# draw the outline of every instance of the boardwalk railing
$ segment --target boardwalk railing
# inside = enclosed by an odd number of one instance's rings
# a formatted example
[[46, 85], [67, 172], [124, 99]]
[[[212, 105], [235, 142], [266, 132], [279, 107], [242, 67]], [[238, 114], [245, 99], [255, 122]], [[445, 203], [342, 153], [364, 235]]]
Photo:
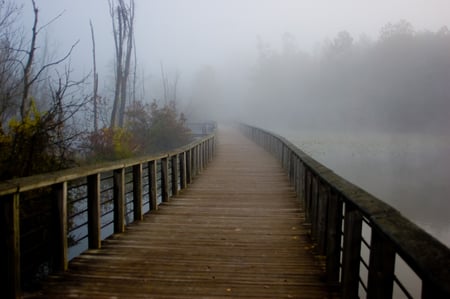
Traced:
[[[1, 277], [0, 292], [3, 298], [20, 298], [24, 281], [22, 273], [29, 263], [38, 258], [33, 249], [44, 237], [48, 243], [47, 248], [50, 261], [39, 267], [43, 272], [67, 270], [71, 248], [77, 254], [82, 250], [78, 248], [84, 241], [88, 249], [100, 249], [102, 240], [110, 234], [124, 232], [126, 224], [135, 221], [142, 220], [144, 212], [158, 209], [158, 203], [168, 201], [170, 197], [178, 194], [179, 190], [186, 188], [196, 175], [201, 172], [214, 155], [216, 140], [215, 134], [210, 134], [190, 144], [168, 153], [117, 161], [109, 163], [71, 169], [7, 181], [0, 183], [0, 230], [1, 246], [0, 267]], [[32, 194], [46, 194], [48, 201], [38, 198], [37, 209], [32, 206], [32, 210], [48, 210], [46, 214], [37, 214], [38, 220], [28, 221], [25, 214], [34, 214], [23, 210]], [[47, 220], [49, 224], [45, 229], [38, 229], [38, 224]], [[48, 202], [48, 208], [44, 202]]]
[[342, 297], [348, 299], [363, 297], [370, 298], [392, 298], [394, 287], [404, 294], [400, 297], [413, 298], [405, 285], [400, 280], [395, 273], [396, 261], [400, 256], [422, 281], [421, 298], [450, 298], [450, 249], [445, 246], [402, 215], [395, 209], [339, 176], [313, 159], [283, 137], [258, 128], [241, 124], [242, 131], [250, 138], [270, 152], [280, 160], [305, 209], [306, 217], [311, 226], [311, 236], [317, 245], [318, 254], [326, 257], [326, 279], [331, 285], [335, 285], [341, 289]]

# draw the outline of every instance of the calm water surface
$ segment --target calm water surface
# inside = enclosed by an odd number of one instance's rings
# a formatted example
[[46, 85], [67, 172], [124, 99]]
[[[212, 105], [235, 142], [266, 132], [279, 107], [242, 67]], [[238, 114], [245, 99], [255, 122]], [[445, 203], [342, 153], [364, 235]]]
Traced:
[[450, 247], [450, 137], [412, 134], [397, 134], [393, 135], [376, 133], [360, 134], [353, 134], [322, 132], [305, 132], [285, 130], [279, 132], [317, 160], [340, 175], [396, 208], [404, 215], [445, 244]]

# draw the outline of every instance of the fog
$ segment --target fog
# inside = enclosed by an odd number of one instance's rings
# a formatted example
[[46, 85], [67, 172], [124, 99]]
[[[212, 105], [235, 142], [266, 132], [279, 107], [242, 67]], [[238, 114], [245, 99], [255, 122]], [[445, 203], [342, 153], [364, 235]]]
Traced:
[[[149, 101], [162, 99], [161, 68], [172, 82], [178, 78], [177, 106], [192, 121], [211, 119], [221, 122], [241, 121], [258, 125], [288, 137], [329, 167], [390, 203], [446, 243], [450, 245], [448, 217], [446, 211], [450, 210], [448, 179], [450, 144], [448, 133], [450, 126], [450, 33], [447, 28], [450, 21], [450, 4], [448, 0], [345, 1], [245, 0], [177, 0], [136, 0], [136, 41], [138, 80], [143, 100]], [[44, 24], [62, 12], [61, 16], [43, 30], [40, 49], [49, 48], [49, 55], [60, 56], [76, 41], [80, 40], [71, 58], [71, 68], [79, 77], [92, 73], [89, 19], [93, 22], [96, 38], [101, 96], [106, 99], [111, 97], [113, 86], [113, 37], [107, 1], [36, 0], [40, 13], [40, 22]], [[22, 17], [25, 28], [31, 28], [32, 12], [30, 1], [20, 0], [24, 5]]]

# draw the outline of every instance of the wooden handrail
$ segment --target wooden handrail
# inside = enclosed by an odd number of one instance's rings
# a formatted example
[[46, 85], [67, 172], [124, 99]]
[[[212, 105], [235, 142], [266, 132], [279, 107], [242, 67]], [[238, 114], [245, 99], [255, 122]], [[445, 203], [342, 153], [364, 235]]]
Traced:
[[[393, 294], [395, 258], [398, 254], [422, 280], [422, 298], [450, 298], [450, 249], [403, 216], [394, 208], [338, 175], [315, 160], [283, 137], [259, 128], [242, 124], [241, 129], [247, 136], [270, 152], [280, 160], [304, 207], [307, 220], [311, 225], [311, 235], [320, 254], [326, 257], [326, 274], [328, 282], [341, 288], [343, 298], [358, 298], [360, 278], [360, 250], [362, 242], [362, 231], [363, 221], [371, 227], [370, 253], [368, 269], [367, 298], [392, 298]], [[341, 251], [341, 240], [343, 244]]]
[[[164, 153], [99, 164], [74, 168], [28, 177], [14, 179], [0, 183], [0, 251], [2, 255], [0, 259], [0, 273], [2, 282], [0, 290], [4, 298], [20, 298], [22, 293], [21, 286], [21, 249], [20, 241], [21, 237], [20, 217], [21, 211], [20, 205], [23, 193], [49, 187], [54, 195], [52, 199], [54, 223], [59, 225], [55, 228], [55, 239], [53, 258], [53, 267], [55, 271], [63, 271], [68, 269], [68, 182], [82, 179], [86, 181], [88, 248], [97, 249], [101, 247], [101, 173], [113, 172], [114, 233], [122, 233], [125, 229], [125, 207], [126, 203], [125, 184], [126, 168], [132, 168], [133, 202], [133, 209], [134, 221], [142, 220], [143, 210], [142, 206], [143, 172], [144, 165], [147, 170], [149, 206], [149, 211], [158, 209], [157, 200], [158, 190], [162, 190], [162, 201], [169, 201], [169, 185], [173, 186], [171, 192], [172, 196], [176, 196], [180, 189], [184, 189], [210, 160], [215, 151], [216, 141], [216, 136], [214, 132], [177, 149]], [[162, 163], [161, 172], [162, 182], [158, 185], [157, 164]], [[168, 167], [170, 161], [172, 174], [168, 176]]]

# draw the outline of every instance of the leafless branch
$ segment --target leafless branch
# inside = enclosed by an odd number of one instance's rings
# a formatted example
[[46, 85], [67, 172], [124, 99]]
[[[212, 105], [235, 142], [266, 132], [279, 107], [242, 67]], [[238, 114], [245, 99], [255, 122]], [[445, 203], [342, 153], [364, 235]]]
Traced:
[[66, 55], [61, 58], [60, 59], [47, 64], [41, 67], [40, 69], [30, 82], [29, 84], [31, 85], [32, 84], [37, 80], [43, 71], [52, 66], [59, 65], [70, 57], [74, 49], [77, 45], [79, 42], [79, 40], [72, 45], [70, 49], [66, 54]]

